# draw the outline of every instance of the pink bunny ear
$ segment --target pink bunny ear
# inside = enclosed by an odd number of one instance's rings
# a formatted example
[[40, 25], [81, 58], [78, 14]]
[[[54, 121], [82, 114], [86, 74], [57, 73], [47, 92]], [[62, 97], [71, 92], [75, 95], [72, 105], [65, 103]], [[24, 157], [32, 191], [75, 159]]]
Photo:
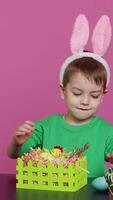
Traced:
[[105, 55], [104, 54], [107, 50], [109, 46], [111, 39], [111, 26], [109, 18], [107, 15], [103, 15], [97, 23], [93, 32], [92, 40], [92, 44], [94, 53], [99, 54], [101, 56]]
[[76, 19], [73, 30], [72, 35], [70, 42], [70, 47], [73, 54], [80, 53], [82, 50], [83, 52], [84, 47], [88, 40], [89, 36], [89, 26], [88, 21], [85, 15], [81, 14], [76, 18]]

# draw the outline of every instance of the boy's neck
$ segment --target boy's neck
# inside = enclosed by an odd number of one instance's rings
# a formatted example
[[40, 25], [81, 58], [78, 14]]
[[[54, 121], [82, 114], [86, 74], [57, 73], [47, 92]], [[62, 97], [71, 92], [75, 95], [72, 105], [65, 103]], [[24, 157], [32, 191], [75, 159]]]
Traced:
[[65, 114], [64, 117], [64, 121], [68, 123], [68, 124], [75, 125], [79, 125], [77, 126], [85, 124], [91, 121], [94, 117], [94, 116], [91, 117], [85, 120], [81, 120], [74, 118], [71, 117], [67, 114]]

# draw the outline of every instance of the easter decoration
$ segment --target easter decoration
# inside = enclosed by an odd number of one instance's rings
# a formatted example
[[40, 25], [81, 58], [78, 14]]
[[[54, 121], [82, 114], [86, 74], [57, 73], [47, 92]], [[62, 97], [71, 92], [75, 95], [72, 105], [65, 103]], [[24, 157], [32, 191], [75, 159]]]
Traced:
[[102, 191], [103, 191], [107, 189], [108, 189], [108, 184], [104, 176], [96, 178], [92, 181], [91, 185], [97, 190]]
[[113, 168], [109, 168], [109, 170], [108, 168], [104, 174], [105, 179], [108, 185], [108, 187], [110, 191], [110, 192], [113, 196]]
[[85, 151], [89, 148], [89, 144], [85, 144], [81, 149], [75, 148], [74, 148], [72, 152], [68, 152], [60, 146], [55, 146], [52, 150], [44, 149], [36, 148], [38, 149], [32, 149], [31, 147], [30, 151], [21, 157], [17, 159], [17, 164], [16, 171], [17, 169], [16, 179], [17, 181], [16, 186], [17, 188], [36, 189], [44, 190], [65, 191], [76, 191], [78, 190], [87, 184], [87, 173], [90, 173], [87, 169], [87, 160], [83, 153]]
[[103, 177], [99, 177], [93, 180], [92, 185], [95, 189], [102, 191], [108, 189], [109, 189], [110, 192], [113, 196], [113, 168], [110, 168], [106, 170]]

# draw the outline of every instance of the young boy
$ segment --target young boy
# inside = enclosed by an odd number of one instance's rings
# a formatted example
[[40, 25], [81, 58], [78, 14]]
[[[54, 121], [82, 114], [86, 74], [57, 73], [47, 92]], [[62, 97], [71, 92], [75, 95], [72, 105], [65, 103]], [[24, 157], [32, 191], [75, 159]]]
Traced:
[[19, 127], [9, 147], [8, 155], [11, 157], [16, 157], [25, 153], [29, 151], [31, 147], [35, 148], [39, 147], [43, 148], [52, 149], [54, 146], [59, 145], [66, 149], [67, 151], [71, 151], [75, 147], [81, 148], [86, 142], [90, 145], [89, 149], [84, 153], [87, 157], [88, 161], [88, 169], [91, 177], [95, 177], [102, 176], [105, 170], [104, 161], [107, 157], [107, 154], [113, 151], [113, 126], [109, 124], [103, 119], [94, 115], [102, 101], [104, 93], [106, 92], [106, 72], [104, 66], [100, 63], [92, 58], [84, 57], [74, 61], [66, 68], [63, 79], [63, 85], [60, 86], [61, 94], [61, 98], [65, 100], [67, 107], [67, 113], [64, 115], [52, 115], [42, 120], [36, 122], [35, 124], [29, 121], [25, 122], [21, 127]]
[[98, 59], [98, 55], [95, 60], [95, 57], [93, 53], [87, 53], [83, 52], [81, 56], [72, 56], [67, 63], [62, 66], [60, 73], [60, 88], [61, 98], [65, 101], [67, 108], [67, 112], [63, 115], [58, 114], [49, 116], [45, 118], [34, 123], [30, 121], [27, 121], [21, 126], [17, 129], [16, 134], [9, 145], [8, 150], [8, 156], [12, 158], [16, 158], [20, 156], [29, 151], [31, 147], [34, 148], [41, 147], [39, 148], [53, 149], [54, 146], [60, 146], [64, 148], [68, 151], [72, 151], [74, 147], [81, 148], [87, 143], [90, 145], [89, 149], [83, 153], [87, 156], [88, 164], [88, 169], [90, 172], [89, 177], [96, 177], [103, 176], [105, 170], [105, 166], [104, 161], [108, 160], [112, 162], [113, 158], [112, 154], [113, 150], [113, 126], [106, 121], [102, 118], [95, 116], [95, 114], [103, 99], [103, 97], [106, 92], [106, 87], [108, 83], [108, 76], [109, 72], [104, 65], [104, 62]]

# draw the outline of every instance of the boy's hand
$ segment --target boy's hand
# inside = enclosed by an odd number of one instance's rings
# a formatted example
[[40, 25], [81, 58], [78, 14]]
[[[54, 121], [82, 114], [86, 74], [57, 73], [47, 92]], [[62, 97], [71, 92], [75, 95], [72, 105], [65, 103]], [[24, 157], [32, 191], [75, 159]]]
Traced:
[[107, 161], [113, 164], [113, 153], [108, 153], [106, 156], [106, 161]]
[[34, 130], [34, 123], [31, 121], [25, 121], [25, 123], [23, 124], [17, 129], [16, 134], [14, 137], [15, 142], [17, 146], [21, 145], [30, 137]]

